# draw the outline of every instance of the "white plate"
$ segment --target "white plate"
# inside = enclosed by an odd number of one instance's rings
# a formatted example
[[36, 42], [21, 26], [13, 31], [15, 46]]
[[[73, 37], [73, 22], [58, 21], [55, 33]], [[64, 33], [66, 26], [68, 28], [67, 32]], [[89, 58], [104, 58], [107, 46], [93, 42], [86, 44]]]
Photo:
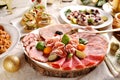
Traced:
[[9, 24], [4, 23], [0, 23], [0, 26], [1, 24], [4, 28], [4, 29], [11, 37], [12, 44], [11, 45], [7, 50], [7, 51], [1, 54], [0, 53], [0, 58], [1, 58], [7, 55], [8, 53], [9, 55], [11, 50], [12, 52], [12, 50], [17, 44], [20, 38], [20, 35], [18, 29], [13, 26]]
[[[20, 22], [22, 19], [22, 17], [18, 17], [18, 18], [11, 20], [12, 25], [16, 27], [20, 30], [21, 35], [23, 35], [27, 33], [28, 32], [25, 32], [23, 27], [20, 23]], [[58, 24], [59, 22], [55, 16], [51, 15], [51, 24]]]
[[[43, 68], [54, 70], [59, 71], [61, 71], [61, 69], [57, 69], [52, 67], [53, 66], [48, 65], [48, 63], [43, 63], [34, 59], [31, 58], [26, 51], [25, 47], [23, 46], [23, 42], [22, 44], [25, 55], [29, 57], [30, 59]], [[105, 34], [100, 34], [105, 37], [108, 42], [109, 42], [110, 38], [107, 33], [103, 33]], [[39, 36], [39, 28], [35, 30], [34, 30], [29, 33], [28, 34], [33, 33], [34, 34], [38, 34]], [[110, 48], [108, 44], [108, 46], [107, 53], [106, 54], [108, 53]], [[49, 25], [45, 27], [51, 26]], [[53, 25], [54, 25], [54, 24], [53, 23]], [[27, 35], [27, 34], [26, 34], [26, 35]]]
[[[103, 28], [112, 24], [113, 20], [112, 16], [109, 14], [98, 8], [93, 7], [89, 6], [66, 6], [68, 7], [63, 7], [65, 8], [61, 9], [60, 14], [60, 16], [62, 19], [63, 20], [67, 23], [72, 25], [73, 26], [79, 26], [81, 25], [73, 24], [66, 18], [65, 13], [66, 10], [71, 9], [72, 11], [79, 10], [83, 10], [87, 9], [87, 10], [91, 9], [95, 9], [99, 10], [99, 11], [102, 16], [106, 16], [108, 19], [108, 20], [101, 24], [96, 26], [91, 26], [95, 29]], [[86, 26], [82, 26], [80, 27], [84, 27]]]

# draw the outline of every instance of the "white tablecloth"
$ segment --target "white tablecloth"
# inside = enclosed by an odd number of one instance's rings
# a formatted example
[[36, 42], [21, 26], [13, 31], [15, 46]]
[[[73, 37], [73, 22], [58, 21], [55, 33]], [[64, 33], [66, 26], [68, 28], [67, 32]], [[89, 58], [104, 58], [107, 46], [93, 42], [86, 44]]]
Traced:
[[[72, 78], [59, 78], [46, 76], [42, 76], [41, 74], [36, 71], [31, 67], [30, 66], [25, 60], [24, 57], [24, 53], [21, 46], [20, 41], [17, 46], [10, 52], [10, 55], [14, 55], [19, 56], [19, 57], [21, 61], [21, 66], [19, 70], [20, 71], [18, 71], [14, 73], [10, 73], [4, 70], [3, 65], [3, 63], [2, 63], [5, 57], [0, 59], [0, 80], [114, 80], [114, 77], [113, 76], [106, 65], [104, 61], [94, 70], [88, 74], [81, 78], [82, 77]], [[28, 9], [31, 3], [29, 3], [29, 0], [13, 0], [13, 6], [16, 7], [17, 7], [17, 8], [13, 10], [13, 14], [11, 15], [3, 16], [5, 17], [0, 18], [0, 22], [9, 23], [10, 23], [10, 21], [18, 17], [22, 16], [24, 12]], [[55, 7], [51, 9], [52, 6], [56, 6], [57, 5], [53, 5], [51, 6], [50, 6], [47, 8], [48, 12], [55, 16], [58, 20], [60, 20], [59, 15], [59, 9], [58, 9]], [[75, 1], [77, 0], [73, 0]]]

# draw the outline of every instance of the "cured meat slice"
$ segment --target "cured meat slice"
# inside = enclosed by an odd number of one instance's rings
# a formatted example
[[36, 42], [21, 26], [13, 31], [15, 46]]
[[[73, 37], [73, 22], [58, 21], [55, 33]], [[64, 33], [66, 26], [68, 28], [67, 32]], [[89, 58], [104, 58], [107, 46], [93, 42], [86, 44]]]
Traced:
[[71, 58], [69, 59], [68, 59], [63, 63], [62, 68], [64, 70], [72, 70], [73, 66], [72, 68], [73, 64], [73, 59]]
[[57, 37], [52, 37], [51, 39], [47, 39], [45, 42], [47, 47], [48, 46], [53, 47], [56, 42], [59, 42], [60, 38], [61, 37], [55, 36]]
[[107, 47], [108, 43], [104, 37], [100, 35], [95, 35], [97, 36], [92, 37], [89, 39], [89, 43], [93, 43], [96, 44], [96, 43], [100, 45], [105, 49], [107, 50]]
[[25, 44], [22, 44], [26, 47], [27, 46], [32, 42], [35, 41], [33, 38], [28, 38], [30, 39], [23, 43]]
[[87, 58], [84, 58], [84, 59], [80, 61], [87, 67], [95, 66], [97, 63], [96, 61], [91, 60]]
[[27, 47], [26, 45], [26, 49], [25, 47], [26, 51], [28, 54], [29, 56], [29, 52], [32, 48], [33, 47], [37, 44], [37, 41], [35, 41], [31, 42]]
[[79, 59], [75, 56], [73, 56], [73, 68], [78, 69], [84, 69], [85, 67], [85, 65], [79, 60], [81, 59]]
[[59, 41], [55, 43], [53, 49], [60, 48], [58, 49], [63, 49], [65, 45], [65, 44]]
[[48, 57], [47, 59], [44, 55], [43, 57], [43, 52], [42, 51], [38, 51], [35, 47], [31, 47], [33, 48], [29, 51], [29, 56], [33, 59], [38, 60], [36, 61], [47, 62], [48, 61]]
[[70, 43], [73, 47], [77, 48], [77, 46], [79, 43], [78, 39], [79, 40], [79, 38], [77, 39], [75, 38], [74, 38], [70, 40], [69, 45]]
[[63, 58], [62, 58], [57, 61], [50, 63], [50, 64], [53, 68], [57, 68], [58, 69], [62, 67], [60, 66], [62, 66], [66, 59], [65, 57]]
[[76, 48], [74, 48], [74, 46], [70, 44], [68, 44], [65, 46], [65, 50], [69, 53], [75, 54], [76, 50]]
[[27, 35], [22, 39], [23, 44], [25, 47], [29, 45], [31, 42], [39, 40], [38, 39], [38, 35], [36, 34], [31, 33]]
[[60, 31], [64, 34], [72, 30], [72, 26], [71, 26], [68, 24], [58, 24], [60, 25], [56, 24], [58, 25], [53, 25], [45, 27], [39, 29], [39, 33], [41, 36], [42, 37], [45, 39], [50, 39], [48, 38], [54, 37], [56, 31]]
[[84, 53], [89, 54], [87, 55], [92, 54], [106, 54], [106, 50], [100, 45], [102, 44], [92, 43], [88, 43], [86, 46], [85, 51], [84, 49]]
[[57, 48], [58, 49], [54, 49], [51, 53], [55, 53], [60, 57], [66, 57], [67, 55], [67, 53], [61, 49]]
[[99, 63], [104, 60], [105, 55], [103, 54], [89, 54], [87, 57], [91, 60], [95, 61]]
[[35, 36], [35, 34], [31, 33], [27, 35], [22, 39], [22, 41], [23, 43], [27, 41], [28, 40], [30, 39], [28, 38], [34, 38]]

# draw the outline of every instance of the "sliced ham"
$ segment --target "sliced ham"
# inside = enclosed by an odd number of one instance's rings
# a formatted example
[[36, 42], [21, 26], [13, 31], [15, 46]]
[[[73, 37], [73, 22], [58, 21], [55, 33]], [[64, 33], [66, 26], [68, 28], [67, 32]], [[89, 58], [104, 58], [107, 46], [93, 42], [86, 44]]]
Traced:
[[76, 50], [76, 48], [74, 48], [74, 46], [70, 44], [68, 44], [65, 46], [65, 50], [69, 53], [75, 54]]
[[104, 37], [100, 35], [95, 35], [97, 36], [92, 37], [89, 39], [89, 43], [99, 44], [100, 45], [105, 49], [107, 50], [108, 46], [107, 47], [108, 43]]
[[88, 40], [88, 43], [92, 43], [102, 45], [102, 48], [103, 46], [106, 50], [107, 49], [108, 43], [104, 36], [103, 36], [99, 34], [89, 33], [90, 34], [83, 32], [79, 32], [77, 33], [72, 35], [72, 37], [77, 37], [78, 39], [81, 38]]
[[77, 69], [81, 69], [85, 68], [85, 65], [82, 63], [80, 59], [75, 56], [73, 56], [73, 68]]
[[68, 59], [63, 63], [62, 68], [64, 70], [72, 70], [73, 69], [72, 65], [73, 67], [73, 59], [71, 58], [69, 59]]
[[45, 39], [48, 39], [55, 36], [55, 32], [58, 31], [60, 31], [64, 34], [72, 30], [72, 26], [71, 26], [68, 24], [58, 24], [60, 25], [56, 24], [58, 25], [53, 25], [45, 27], [39, 29], [39, 33], [41, 36], [42, 37]]
[[38, 51], [35, 47], [31, 47], [33, 48], [29, 51], [29, 55], [31, 58], [41, 62], [47, 62], [48, 60], [48, 58], [44, 56], [43, 57], [43, 52], [42, 51]]
[[85, 68], [89, 67], [94, 66], [98, 63], [95, 61], [91, 60], [87, 58], [82, 59], [81, 62], [87, 67]]
[[[31, 33], [25, 36], [22, 41], [25, 49], [28, 54], [29, 57], [33, 59], [42, 62], [47, 62], [48, 60], [48, 55], [46, 58], [43, 54], [43, 51], [40, 51], [35, 48], [36, 44], [37, 41], [40, 40], [44, 41], [46, 47], [52, 47], [52, 50], [50, 54], [54, 53], [58, 55], [59, 56], [56, 61], [50, 62], [48, 62], [53, 68], [65, 70], [74, 70], [78, 69], [80, 70], [96, 66], [102, 61], [103, 61], [104, 57], [106, 53], [108, 44], [105, 38], [102, 36], [98, 34], [90, 33], [80, 32], [74, 33], [69, 35], [70, 39], [69, 43], [65, 45], [65, 44], [61, 42], [62, 36], [64, 35], [55, 35], [56, 31], [59, 31], [63, 33], [64, 34], [72, 30], [73, 29], [70, 25], [66, 25], [61, 24], [57, 25], [53, 25], [42, 28], [39, 29], [39, 32], [40, 36], [39, 36], [35, 34]], [[87, 40], [89, 42], [86, 44], [86, 48], [82, 51], [86, 54], [86, 57], [82, 59], [80, 59], [75, 55], [77, 47], [77, 46], [79, 43], [79, 38], [82, 38]], [[73, 54], [70, 59], [67, 57], [69, 53], [73, 53]], [[44, 39], [39, 39], [39, 37], [41, 37]]]
[[30, 39], [30, 38], [34, 38], [35, 36], [35, 34], [31, 33], [27, 35], [22, 39], [22, 41], [23, 43]]
[[53, 47], [55, 43], [60, 41], [60, 37], [56, 36], [57, 37], [53, 37], [49, 39], [45, 40], [46, 46], [48, 46]]
[[38, 39], [38, 35], [36, 34], [31, 33], [27, 35], [22, 39], [23, 44], [25, 47], [29, 45], [31, 42], [39, 40]]
[[23, 43], [25, 44], [22, 44], [26, 47], [27, 46], [31, 43], [35, 41], [33, 38], [28, 38], [30, 39]]
[[52, 53], [55, 53], [56, 54], [60, 57], [66, 57], [67, 55], [67, 53], [61, 49], [59, 48], [52, 50], [51, 54]]
[[99, 63], [104, 60], [105, 55], [103, 54], [89, 54], [87, 57], [91, 60], [95, 61]]
[[28, 46], [27, 45], [25, 49], [29, 56], [29, 51], [33, 48], [31, 47], [35, 47], [37, 43], [37, 41], [35, 41], [31, 42]]
[[56, 42], [55, 43], [53, 49], [60, 48], [58, 49], [63, 49], [65, 45], [65, 44], [59, 41], [58, 41]]
[[61, 67], [65, 61], [66, 60], [65, 56], [64, 58], [62, 58], [54, 62], [52, 62], [50, 63], [52, 67], [57, 68], [57, 69], [61, 68]]
[[103, 48], [104, 47], [100, 45], [102, 44], [92, 43], [88, 43], [86, 46], [85, 51], [84, 49], [84, 53], [89, 54], [87, 55], [92, 54], [106, 54], [106, 50]]
[[69, 45], [70, 43], [73, 47], [77, 48], [77, 46], [79, 43], [79, 39], [74, 38], [70, 40]]

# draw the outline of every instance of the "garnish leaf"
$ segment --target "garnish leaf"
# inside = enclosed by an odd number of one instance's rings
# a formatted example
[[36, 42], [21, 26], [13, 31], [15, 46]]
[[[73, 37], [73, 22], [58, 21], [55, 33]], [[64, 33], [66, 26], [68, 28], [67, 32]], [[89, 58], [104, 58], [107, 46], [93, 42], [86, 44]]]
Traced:
[[79, 37], [79, 42], [80, 44], [84, 44], [84, 45], [88, 43], [88, 41], [84, 39], [80, 38]]

